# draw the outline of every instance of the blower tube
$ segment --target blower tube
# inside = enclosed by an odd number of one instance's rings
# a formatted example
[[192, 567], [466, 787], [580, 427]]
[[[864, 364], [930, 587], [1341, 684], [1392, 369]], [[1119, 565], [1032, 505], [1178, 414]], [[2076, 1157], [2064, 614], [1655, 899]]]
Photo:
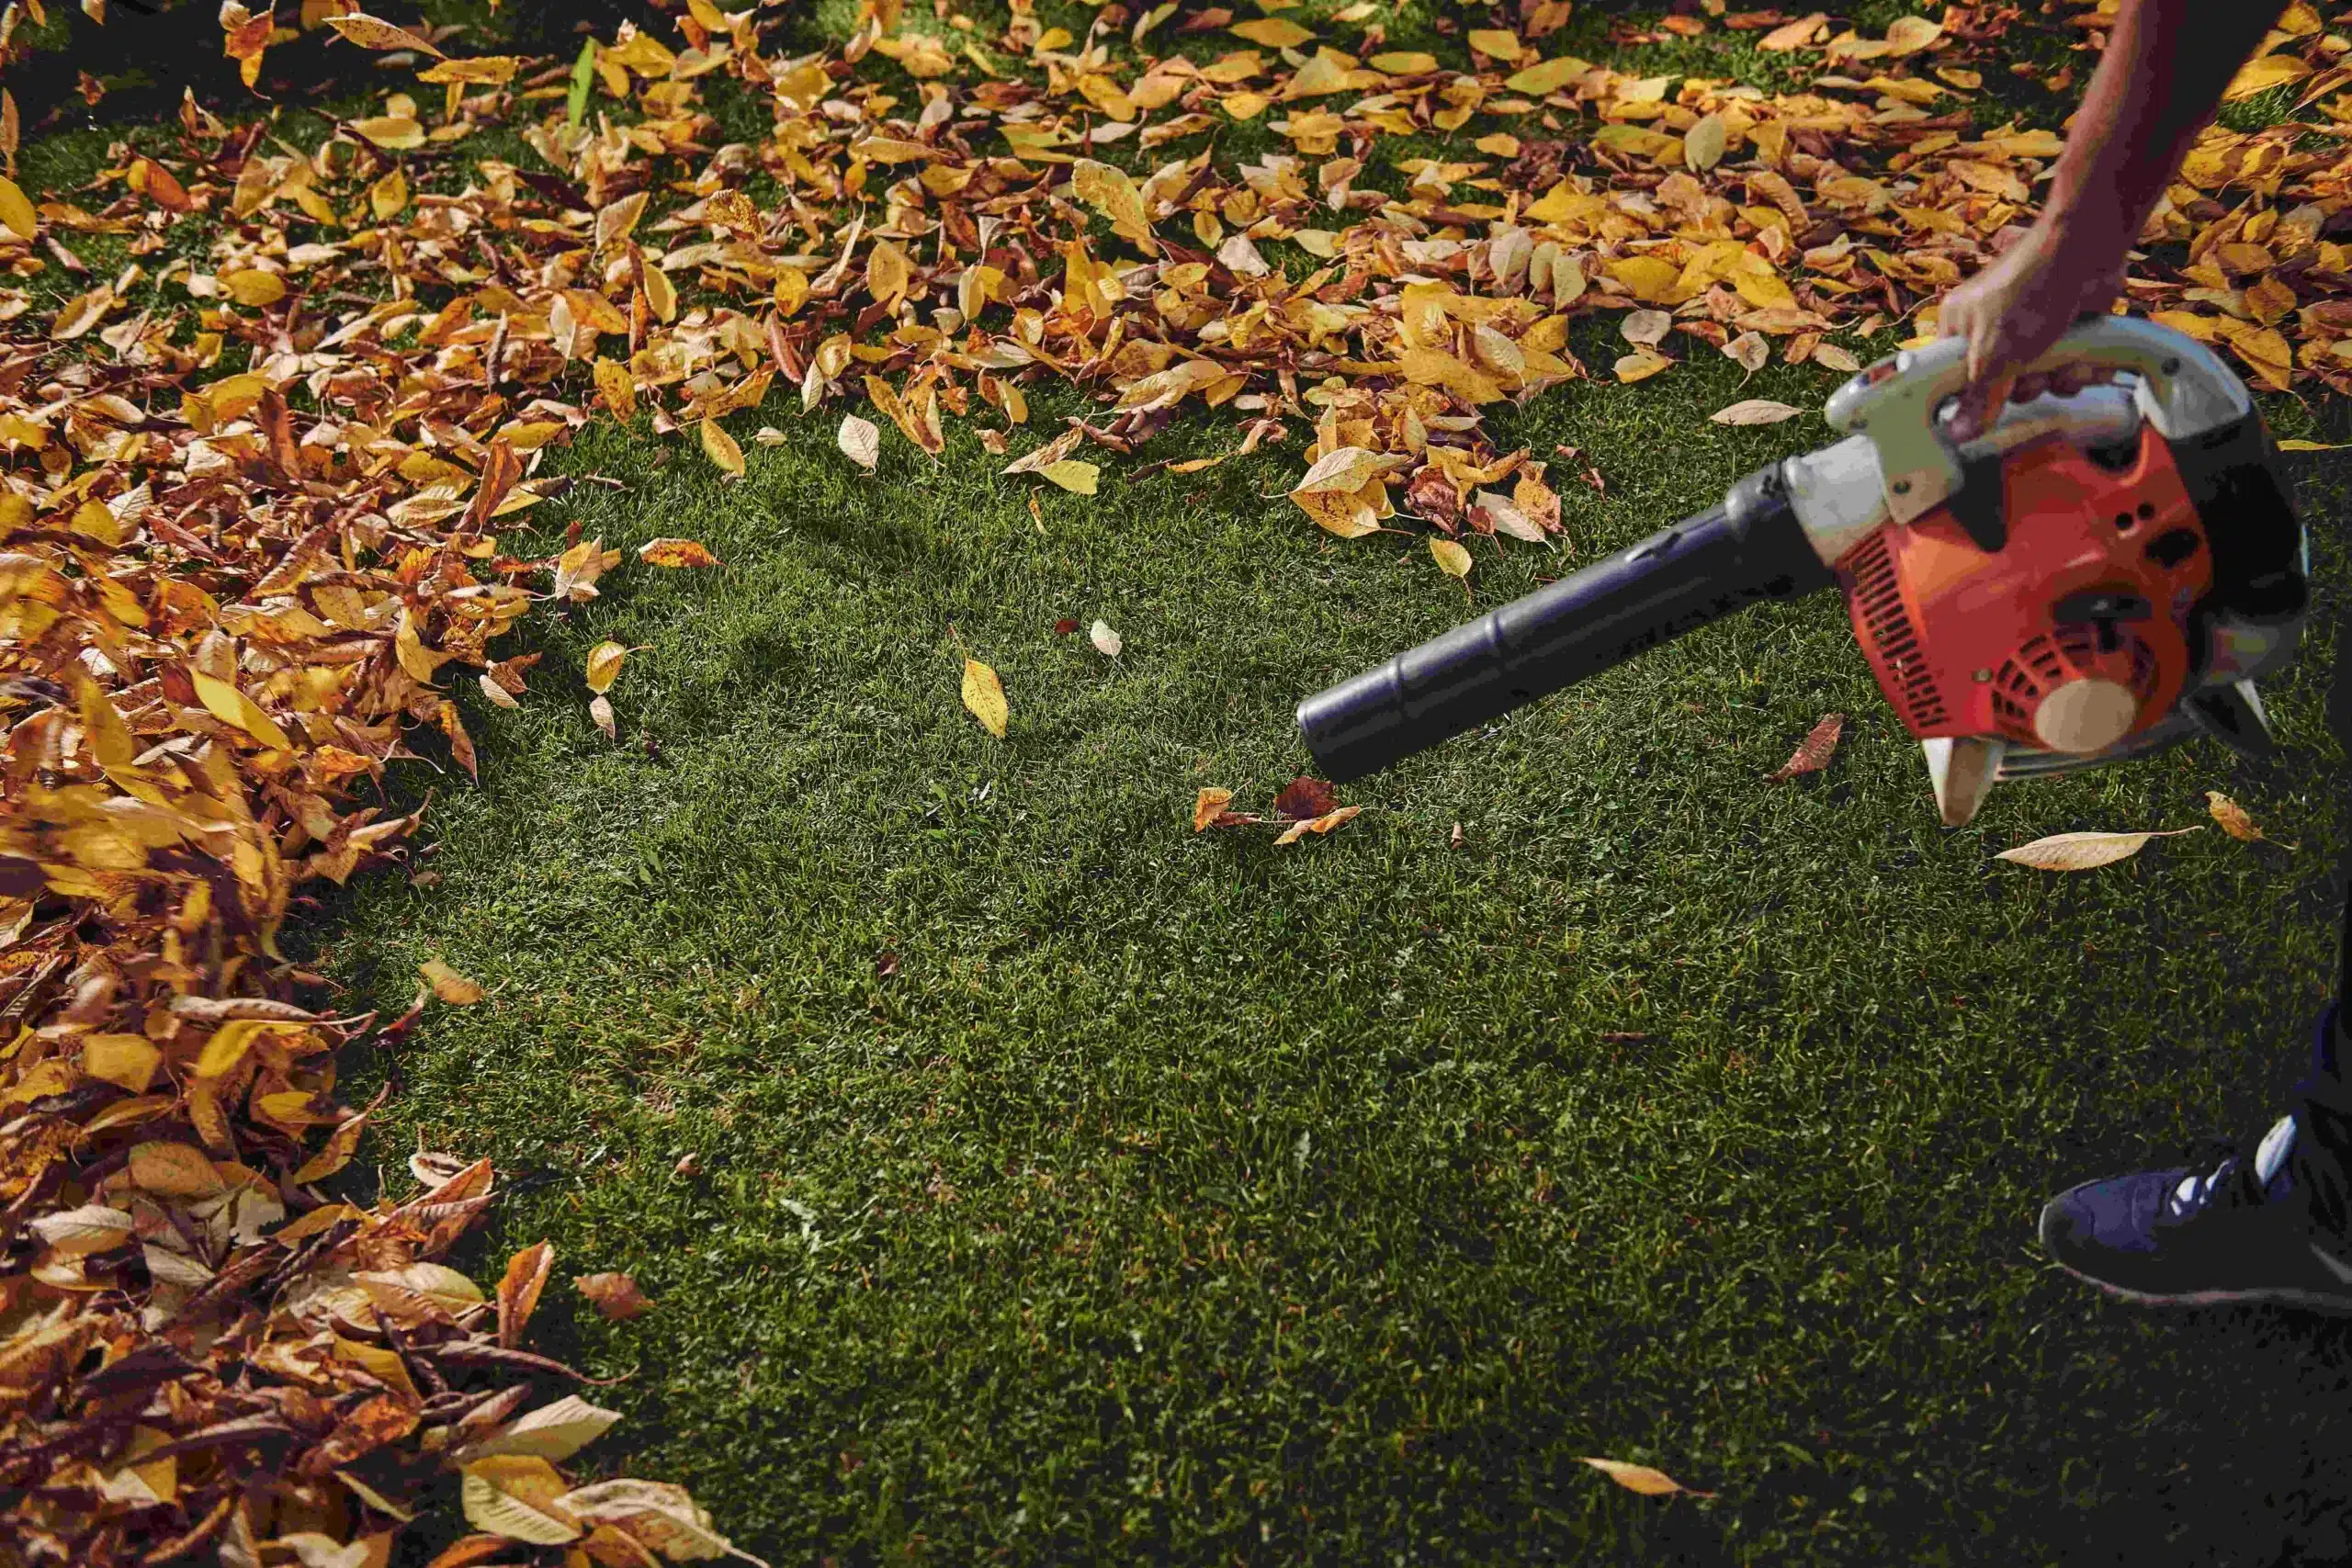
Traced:
[[1792, 598], [1832, 585], [1835, 579], [1806, 537], [1776, 465], [1735, 483], [1722, 503], [1301, 703], [1295, 715], [1300, 735], [1323, 773], [1337, 783], [1361, 778], [1761, 600]]

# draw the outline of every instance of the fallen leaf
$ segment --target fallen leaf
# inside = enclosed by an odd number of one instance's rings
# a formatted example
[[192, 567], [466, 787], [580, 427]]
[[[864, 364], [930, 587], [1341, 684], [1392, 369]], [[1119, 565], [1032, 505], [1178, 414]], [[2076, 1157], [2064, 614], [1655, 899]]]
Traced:
[[600, 642], [590, 650], [585, 662], [584, 678], [591, 692], [601, 694], [611, 689], [629, 650], [616, 641], [605, 640]]
[[609, 740], [617, 740], [616, 717], [608, 697], [601, 694], [592, 697], [589, 709], [593, 720]]
[[1295, 822], [1278, 835], [1274, 841], [1277, 846], [1296, 842], [1306, 834], [1327, 835], [1360, 814], [1363, 807], [1352, 805], [1340, 807], [1308, 820]]
[[2121, 861], [2138, 853], [2152, 839], [2200, 831], [2199, 827], [2179, 829], [2129, 832], [2082, 831], [2052, 835], [1999, 852], [1996, 858], [2046, 871], [2075, 872], [2091, 870]]
[[1812, 357], [1815, 362], [1842, 373], [1852, 374], [1861, 370], [1861, 363], [1856, 355], [1841, 345], [1824, 343], [1815, 347]]
[[1747, 331], [1722, 344], [1722, 352], [1738, 363], [1751, 374], [1762, 368], [1770, 355], [1770, 342], [1758, 332]]
[[639, 558], [650, 565], [670, 569], [715, 567], [721, 563], [708, 548], [697, 541], [682, 538], [662, 537], [649, 541], [639, 548]]
[[1305, 820], [1327, 815], [1337, 808], [1336, 788], [1330, 782], [1301, 774], [1277, 795], [1272, 809], [1278, 817], [1295, 820]]
[[1231, 790], [1204, 787], [1198, 791], [1193, 809], [1193, 825], [1194, 832], [1202, 831], [1212, 826], [1234, 798], [1234, 794]]
[[1587, 1456], [1581, 1461], [1600, 1471], [1622, 1487], [1644, 1495], [1683, 1494], [1709, 1498], [1714, 1495], [1688, 1488], [1662, 1472], [1652, 1467], [1608, 1459]]
[[868, 474], [877, 471], [879, 457], [879, 427], [866, 419], [853, 413], [844, 415], [837, 432], [837, 447]]
[[744, 456], [739, 445], [715, 420], [707, 417], [700, 421], [700, 444], [709, 460], [731, 479], [741, 479], [746, 471]]
[[2297, 846], [2268, 840], [2245, 809], [2222, 792], [2210, 790], [2206, 791], [2210, 816], [2233, 838], [2245, 842], [2267, 841], [2290, 851]]
[[1645, 379], [1671, 367], [1673, 361], [1645, 349], [1616, 359], [1613, 367], [1614, 373], [1621, 382], [1630, 384]]
[[1689, 170], [1702, 173], [1713, 168], [1722, 161], [1727, 147], [1728, 134], [1726, 123], [1720, 115], [1712, 112], [1703, 116], [1684, 133], [1684, 162]]
[[1793, 406], [1770, 400], [1754, 399], [1741, 400], [1718, 411], [1709, 417], [1714, 423], [1736, 426], [1772, 424], [1801, 415], [1804, 411]]
[[487, 993], [481, 985], [457, 972], [441, 960], [434, 959], [419, 964], [419, 971], [428, 983], [435, 996], [443, 1002], [456, 1006], [469, 1006], [481, 1001]]
[[1082, 495], [1091, 496], [1097, 493], [1099, 471], [1097, 465], [1075, 459], [1065, 459], [1043, 466], [1036, 470], [1037, 474], [1063, 490]]
[[1442, 571], [1458, 580], [1465, 580], [1472, 568], [1472, 559], [1466, 548], [1453, 540], [1433, 537], [1429, 542], [1430, 552]]
[[1767, 776], [1770, 782], [1784, 782], [1794, 777], [1821, 772], [1831, 760], [1841, 735], [1846, 716], [1842, 713], [1830, 713], [1818, 721], [1782, 766]]
[[1090, 639], [1095, 648], [1107, 657], [1115, 659], [1121, 656], [1124, 647], [1123, 638], [1105, 622], [1098, 617], [1090, 627]]
[[38, 238], [39, 221], [35, 208], [14, 180], [0, 177], [0, 222], [20, 239], [30, 241]]
[[1640, 347], [1653, 347], [1662, 341], [1673, 325], [1673, 316], [1665, 310], [1643, 309], [1628, 312], [1621, 323], [1621, 333], [1627, 342]]
[[1825, 28], [1828, 20], [1826, 13], [1817, 11], [1772, 29], [1757, 41], [1756, 48], [1765, 51], [1786, 51], [1806, 47]]
[[655, 1303], [644, 1295], [631, 1275], [622, 1272], [602, 1272], [575, 1277], [574, 1285], [607, 1320], [619, 1321], [634, 1318], [651, 1309]]
[[2277, 441], [2277, 448], [2281, 451], [2306, 452], [2319, 452], [2344, 449], [2346, 444], [2335, 444], [2323, 443], [2302, 438], [2287, 438]]
[[963, 704], [992, 736], [1001, 739], [1005, 738], [1009, 717], [1009, 705], [998, 674], [991, 667], [967, 657], [963, 669], [961, 694]]

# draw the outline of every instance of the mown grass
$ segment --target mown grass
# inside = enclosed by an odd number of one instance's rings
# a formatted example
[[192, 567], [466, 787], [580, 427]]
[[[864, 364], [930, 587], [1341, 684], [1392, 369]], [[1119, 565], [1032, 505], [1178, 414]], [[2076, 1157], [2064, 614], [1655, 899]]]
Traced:
[[[2326, 1562], [2352, 1551], [2343, 1332], [2272, 1313], [2154, 1315], [2109, 1306], [2048, 1268], [2030, 1233], [2045, 1192], [2270, 1115], [2328, 990], [2344, 758], [2324, 716], [2347, 582], [2341, 457], [2290, 457], [2322, 576], [2320, 627], [2272, 702], [2288, 753], [2256, 767], [2199, 744], [2128, 769], [1999, 791], [1971, 829], [1936, 828], [1917, 752], [1882, 703], [1833, 600], [1758, 610], [1345, 793], [1370, 809], [1326, 841], [1188, 831], [1194, 789], [1223, 784], [1259, 807], [1305, 763], [1288, 720], [1296, 699], [1451, 623], [1471, 608], [1409, 536], [1338, 543], [1283, 502], [1296, 445], [1186, 477], [1107, 468], [1091, 501], [1001, 478], [965, 423], [935, 464], [891, 435], [871, 479], [782, 398], [730, 423], [786, 432], [727, 486], [691, 446], [596, 425], [559, 463], [627, 487], [579, 486], [507, 547], [551, 551], [571, 522], [631, 556], [594, 604], [536, 618], [513, 644], [546, 653], [520, 714], [455, 690], [483, 755], [479, 788], [441, 761], [400, 772], [394, 803], [434, 797], [416, 876], [367, 881], [295, 939], [366, 1005], [400, 1009], [432, 956], [487, 983], [492, 997], [351, 1067], [354, 1087], [397, 1079], [362, 1192], [417, 1145], [494, 1158], [511, 1181], [477, 1261], [546, 1235], [565, 1274], [628, 1269], [661, 1304], [619, 1325], [552, 1291], [549, 1347], [620, 1382], [595, 1394], [629, 1417], [590, 1462], [686, 1482], [738, 1540], [775, 1562]], [[1704, 415], [1742, 395], [1816, 405], [1833, 377], [1701, 353], [1639, 387], [1577, 383], [1495, 422], [1504, 441], [1589, 452], [1608, 494], [1566, 481], [1567, 551], [1476, 544], [1478, 608], [1710, 502], [1738, 473], [1828, 435], [1819, 419], [1727, 431]], [[2218, 786], [2296, 851], [2191, 834], [2093, 876], [2041, 877], [1990, 857], [2043, 831], [2195, 824]], [[1761, 778], [1826, 710], [1853, 716], [1831, 771], [1791, 787]], [[622, 743], [591, 726], [580, 670], [603, 637], [637, 647], [615, 690]], [[1634, 1498], [1576, 1462], [1588, 1453], [1659, 1463], [1713, 1500]], [[957, 704], [966, 651], [1002, 672], [1014, 717], [1000, 743]], [[633, 547], [661, 534], [701, 538], [727, 565], [671, 575], [635, 565]], [[1227, 450], [1236, 432], [1196, 421], [1159, 437], [1150, 457]], [[2341, 436], [2343, 410], [2278, 401], [2282, 433]], [[1118, 628], [1119, 661], [1053, 629], [1062, 616]], [[1575, 344], [1598, 367], [1614, 355], [1604, 321]], [[1036, 424], [1083, 405], [1044, 395]]]

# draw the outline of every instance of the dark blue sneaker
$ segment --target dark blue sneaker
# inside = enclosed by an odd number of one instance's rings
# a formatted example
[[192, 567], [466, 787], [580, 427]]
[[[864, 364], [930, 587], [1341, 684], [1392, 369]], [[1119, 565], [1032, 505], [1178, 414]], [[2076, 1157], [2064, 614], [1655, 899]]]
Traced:
[[2335, 1073], [2335, 1013], [2332, 1009], [2315, 1032], [2313, 1071], [2298, 1088], [2291, 1111], [2270, 1129], [2249, 1160], [2231, 1153], [2208, 1172], [2186, 1167], [2084, 1183], [2049, 1201], [2041, 1214], [2040, 1235], [2048, 1252], [2065, 1270], [2128, 1301], [2193, 1305], [2259, 1301], [2320, 1311], [2352, 1312], [2352, 1183], [2347, 1180], [2347, 1154], [2352, 1154], [2352, 1089]]

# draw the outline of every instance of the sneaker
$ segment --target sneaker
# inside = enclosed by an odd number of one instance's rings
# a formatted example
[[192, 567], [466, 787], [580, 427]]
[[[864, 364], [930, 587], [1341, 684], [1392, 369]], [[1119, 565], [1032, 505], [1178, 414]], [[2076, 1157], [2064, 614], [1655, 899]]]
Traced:
[[2049, 1201], [2038, 1226], [2042, 1244], [2060, 1267], [2116, 1296], [2139, 1303], [2195, 1305], [2261, 1302], [2322, 1311], [2352, 1313], [2352, 1185], [2345, 1156], [2352, 1151], [2352, 1089], [2337, 1077], [2335, 1013], [2332, 1009], [2315, 1031], [2313, 1073], [2298, 1087], [2293, 1110], [2270, 1129], [2249, 1160], [2230, 1153], [2209, 1171], [2185, 1167], [2084, 1183]]

